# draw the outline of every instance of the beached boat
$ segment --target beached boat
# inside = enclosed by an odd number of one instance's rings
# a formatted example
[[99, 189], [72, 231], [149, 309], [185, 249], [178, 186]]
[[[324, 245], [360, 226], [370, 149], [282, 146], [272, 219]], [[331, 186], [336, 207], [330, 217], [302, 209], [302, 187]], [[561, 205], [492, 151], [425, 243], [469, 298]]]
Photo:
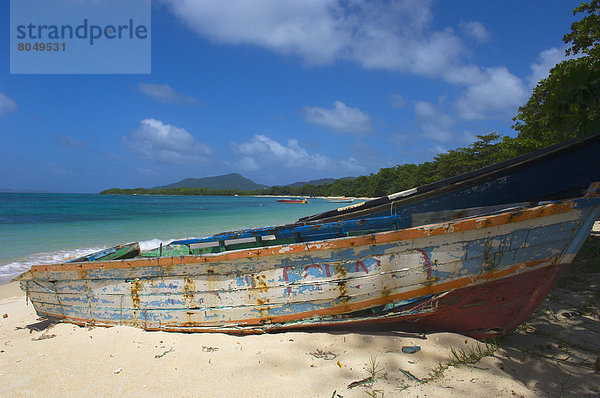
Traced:
[[301, 218], [298, 222], [325, 222], [396, 214], [403, 216], [401, 225], [405, 227], [412, 225], [411, 215], [419, 213], [469, 208], [479, 206], [489, 206], [528, 201], [556, 200], [581, 196], [592, 182], [600, 180], [600, 134], [581, 140], [572, 140], [451, 178], [368, 201]]
[[[420, 331], [453, 331], [481, 338], [509, 333], [536, 309], [583, 244], [600, 212], [600, 183], [594, 183], [585, 197], [536, 205], [473, 211], [478, 215], [410, 228], [398, 228], [398, 216], [300, 226], [296, 225], [250, 229], [207, 238], [176, 241], [161, 249], [163, 257], [71, 263], [35, 266], [17, 279], [39, 315], [84, 325], [128, 325], [151, 330], [198, 332], [258, 333], [270, 331], [321, 328]], [[463, 217], [465, 212], [443, 213], [440, 217]], [[329, 237], [336, 231], [338, 238], [319, 239], [319, 230]]]
[[112, 260], [127, 259], [136, 257], [142, 254], [141, 253], [140, 246], [138, 242], [135, 242], [127, 244], [121, 245], [99, 251], [70, 261], [71, 262], [98, 261], [107, 261]]
[[308, 203], [308, 200], [304, 199], [277, 199], [276, 202], [284, 203], [297, 204], [304, 204]]

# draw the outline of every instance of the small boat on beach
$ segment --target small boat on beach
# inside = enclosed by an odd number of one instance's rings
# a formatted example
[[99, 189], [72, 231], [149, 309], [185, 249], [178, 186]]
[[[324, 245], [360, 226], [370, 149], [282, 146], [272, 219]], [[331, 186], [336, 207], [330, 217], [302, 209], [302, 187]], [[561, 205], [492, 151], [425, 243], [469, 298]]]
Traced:
[[308, 200], [306, 199], [278, 199], [275, 201], [280, 203], [299, 204], [304, 204], [308, 203]]
[[85, 325], [128, 325], [150, 330], [194, 332], [256, 333], [317, 328], [353, 330], [451, 331], [482, 338], [508, 334], [535, 310], [576, 255], [600, 213], [600, 183], [593, 183], [584, 197], [541, 203], [526, 203], [431, 213], [414, 218], [427, 223], [403, 228], [399, 215], [303, 225], [294, 224], [234, 231], [204, 238], [180, 240], [130, 259], [70, 262], [62, 264], [35, 266], [17, 278], [39, 316]]
[[510, 203], [564, 199], [582, 195], [590, 184], [595, 181], [600, 181], [600, 133], [580, 140], [571, 140], [451, 178], [364, 202], [301, 218], [297, 222], [326, 222], [392, 215], [402, 215], [401, 225], [406, 227], [411, 225], [412, 214], [498, 205]]
[[71, 262], [98, 261], [107, 261], [112, 260], [127, 259], [136, 257], [141, 254], [140, 246], [138, 242], [131, 243], [117, 246], [99, 251], [70, 261]]

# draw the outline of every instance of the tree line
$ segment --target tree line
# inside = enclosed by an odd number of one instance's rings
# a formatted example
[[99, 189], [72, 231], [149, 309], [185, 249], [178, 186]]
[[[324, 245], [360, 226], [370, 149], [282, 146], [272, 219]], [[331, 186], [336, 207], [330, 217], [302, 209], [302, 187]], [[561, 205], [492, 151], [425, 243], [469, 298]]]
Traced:
[[377, 197], [423, 185], [464, 173], [570, 139], [583, 138], [591, 134], [600, 133], [600, 0], [592, 0], [575, 8], [572, 15], [583, 14], [582, 20], [572, 23], [570, 32], [563, 37], [563, 41], [571, 46], [566, 51], [566, 55], [574, 57], [560, 63], [551, 69], [548, 77], [539, 81], [527, 103], [519, 108], [512, 127], [517, 133], [516, 137], [502, 136], [496, 132], [476, 136], [477, 140], [469, 146], [455, 149], [436, 155], [433, 160], [418, 165], [406, 164], [381, 169], [376, 173], [354, 179], [338, 180], [330, 184], [317, 186], [307, 185], [299, 187], [277, 186], [255, 191], [219, 190], [199, 188], [147, 189], [111, 189], [101, 192], [105, 194], [164, 194], [187, 195], [260, 195]]

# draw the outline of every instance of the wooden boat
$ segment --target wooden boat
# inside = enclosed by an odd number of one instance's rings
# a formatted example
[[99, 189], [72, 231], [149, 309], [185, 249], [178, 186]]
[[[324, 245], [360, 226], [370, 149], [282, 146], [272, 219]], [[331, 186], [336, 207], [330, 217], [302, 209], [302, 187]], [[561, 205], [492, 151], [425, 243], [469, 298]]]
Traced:
[[128, 243], [130, 244], [121, 245], [106, 249], [69, 261], [71, 262], [98, 261], [104, 261], [133, 258], [141, 255], [140, 246], [138, 242]]
[[308, 203], [308, 200], [304, 199], [277, 199], [276, 202], [284, 203], [297, 204], [304, 204]]
[[352, 199], [342, 198], [323, 198], [326, 202], [335, 203], [352, 203], [353, 201]]
[[[453, 331], [481, 338], [509, 333], [536, 309], [583, 244], [600, 212], [600, 183], [594, 183], [585, 197], [530, 206], [474, 211], [480, 215], [398, 230], [398, 216], [300, 226], [296, 225], [244, 230], [207, 238], [177, 241], [163, 249], [163, 257], [85, 262], [35, 266], [17, 279], [39, 315], [84, 325], [128, 325], [151, 330], [198, 332], [258, 333], [270, 331], [321, 328], [421, 331]], [[337, 238], [317, 239], [320, 230], [330, 235], [337, 230]], [[373, 228], [385, 228], [383, 232], [372, 232]], [[453, 214], [462, 218], [463, 211]]]
[[477, 206], [488, 206], [528, 201], [537, 201], [563, 199], [582, 195], [591, 182], [600, 181], [600, 134], [578, 141], [573, 140], [546, 148], [503, 162], [441, 181], [400, 192], [380, 198], [301, 218], [298, 222], [323, 222], [354, 219], [398, 214], [404, 216], [401, 225], [406, 227], [411, 225], [412, 214], [437, 211], [469, 208]]

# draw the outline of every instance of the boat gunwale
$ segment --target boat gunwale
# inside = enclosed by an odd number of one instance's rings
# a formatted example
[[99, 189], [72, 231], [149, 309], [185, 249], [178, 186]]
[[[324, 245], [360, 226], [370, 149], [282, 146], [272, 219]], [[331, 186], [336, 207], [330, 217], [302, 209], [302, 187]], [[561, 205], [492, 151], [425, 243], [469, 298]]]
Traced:
[[518, 169], [525, 164], [538, 164], [548, 159], [554, 158], [562, 153], [569, 153], [600, 139], [600, 133], [589, 136], [583, 139], [573, 139], [543, 148], [500, 162], [425, 185], [415, 187], [360, 203], [300, 218], [296, 223], [312, 223], [325, 222], [329, 219], [335, 219], [353, 214], [359, 217], [363, 212], [368, 214], [371, 210], [391, 204], [401, 206], [433, 197], [442, 193], [451, 192], [458, 187], [462, 187], [478, 181], [489, 181], [505, 173]]

